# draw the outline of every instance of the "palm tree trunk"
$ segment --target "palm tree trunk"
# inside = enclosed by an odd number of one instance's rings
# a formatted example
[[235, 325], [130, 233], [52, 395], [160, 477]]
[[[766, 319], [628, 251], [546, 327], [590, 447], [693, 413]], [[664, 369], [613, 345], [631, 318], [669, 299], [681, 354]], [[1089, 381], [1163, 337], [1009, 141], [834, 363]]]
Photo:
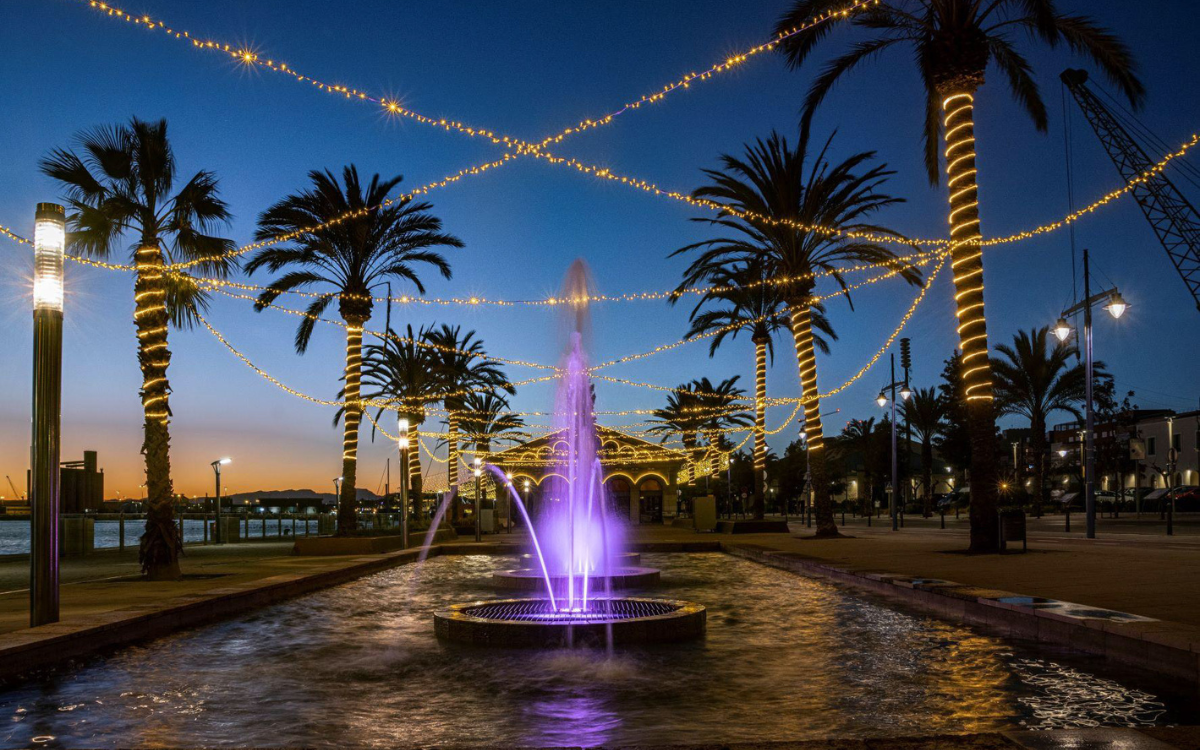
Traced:
[[448, 456], [448, 489], [452, 498], [452, 521], [456, 524], [460, 522], [462, 517], [461, 510], [461, 505], [457, 497], [458, 483], [458, 443], [457, 439], [458, 427], [458, 417], [454, 409], [448, 408], [448, 432], [447, 436]]
[[755, 410], [753, 460], [754, 484], [754, 519], [764, 518], [765, 494], [765, 474], [767, 459], [767, 450], [765, 428], [766, 406], [767, 350], [768, 339], [757, 335], [753, 341], [755, 348]]
[[985, 318], [982, 247], [974, 243], [981, 239], [977, 186], [973, 107], [974, 84], [959, 84], [941, 89], [948, 179], [951, 234], [951, 259], [954, 275], [957, 327], [962, 355], [962, 374], [972, 455], [970, 485], [970, 552], [996, 552], [998, 543], [997, 490], [995, 455], [995, 418], [992, 387], [992, 374], [988, 354]]
[[135, 320], [138, 343], [138, 358], [143, 380], [140, 393], [144, 412], [144, 434], [143, 451], [146, 469], [146, 527], [140, 541], [139, 558], [144, 575], [151, 580], [171, 580], [180, 578], [179, 557], [182, 547], [174, 517], [174, 495], [170, 472], [169, 443], [169, 388], [167, 373], [171, 357], [168, 347], [168, 320], [163, 283], [163, 258], [161, 250], [156, 244], [147, 244], [136, 253]]
[[1046, 459], [1045, 428], [1044, 422], [1034, 422], [1031, 426], [1031, 448], [1034, 454], [1034, 474], [1033, 479], [1034, 515], [1038, 518], [1042, 517], [1045, 486]]
[[423, 508], [422, 502], [423, 482], [421, 463], [420, 428], [422, 423], [414, 422], [413, 433], [416, 438], [410, 451], [408, 463], [409, 469], [409, 498], [411, 507], [417, 510], [418, 519]]
[[354, 318], [347, 321], [346, 365], [344, 374], [346, 403], [344, 421], [342, 480], [338, 508], [338, 534], [345, 534], [357, 530], [357, 508], [356, 481], [357, 451], [362, 409], [360, 398], [360, 383], [362, 360], [362, 342], [364, 319]]
[[928, 519], [932, 514], [932, 471], [933, 467], [932, 446], [931, 439], [927, 438], [922, 441], [922, 464], [923, 474], [922, 478], [923, 486], [923, 516]]
[[827, 478], [815, 355], [815, 349], [811, 323], [811, 311], [806, 300], [794, 300], [792, 304], [791, 324], [798, 362], [802, 397], [804, 401], [805, 428], [808, 450], [809, 474], [812, 488], [817, 537], [840, 537], [835, 523]]

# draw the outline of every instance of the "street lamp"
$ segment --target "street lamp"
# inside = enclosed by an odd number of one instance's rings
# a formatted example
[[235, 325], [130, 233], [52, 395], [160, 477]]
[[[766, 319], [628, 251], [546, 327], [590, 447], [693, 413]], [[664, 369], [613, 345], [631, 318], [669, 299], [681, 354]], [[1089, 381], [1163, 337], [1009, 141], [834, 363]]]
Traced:
[[221, 466], [229, 464], [232, 458], [226, 457], [211, 462], [211, 466], [214, 470], [215, 480], [215, 524], [213, 538], [215, 544], [224, 544], [222, 525], [221, 508], [222, 487], [221, 482]]
[[891, 491], [889, 499], [889, 507], [893, 532], [899, 529], [898, 504], [900, 498], [899, 489], [898, 455], [897, 450], [897, 427], [896, 398], [898, 390], [902, 400], [906, 402], [912, 393], [906, 381], [897, 382], [895, 371], [895, 356], [891, 353], [891, 382], [883, 387], [876, 401], [881, 408], [885, 407], [890, 401], [891, 405]]
[[[409, 488], [410, 475], [409, 466], [410, 459], [409, 454], [410, 441], [409, 436], [409, 419], [400, 417], [398, 421], [399, 433], [398, 442], [401, 480], [400, 491], [402, 548], [407, 548], [408, 544]], [[389, 295], [389, 308], [390, 306], [390, 293]]]
[[481, 490], [482, 460], [477, 455], [474, 459], [474, 464], [473, 471], [475, 482], [474, 512], [475, 518], [474, 528], [475, 532], [475, 542], [481, 542]]
[[1127, 304], [1116, 288], [1092, 295], [1090, 291], [1089, 249], [1084, 248], [1083, 253], [1084, 299], [1062, 313], [1055, 327], [1055, 334], [1062, 343], [1070, 336], [1071, 329], [1066, 319], [1080, 312], [1084, 314], [1084, 329], [1083, 334], [1086, 366], [1085, 399], [1086, 404], [1084, 482], [1087, 538], [1095, 538], [1096, 517], [1094, 473], [1095, 447], [1094, 424], [1094, 369], [1092, 327], [1092, 308], [1100, 303], [1114, 319], [1119, 319], [1127, 308]]
[[57, 622], [59, 618], [59, 556], [61, 383], [63, 306], [63, 271], [65, 240], [65, 210], [60, 204], [40, 203], [36, 206], [34, 239], [32, 417], [30, 485], [29, 501], [31, 509], [30, 564], [30, 627]]

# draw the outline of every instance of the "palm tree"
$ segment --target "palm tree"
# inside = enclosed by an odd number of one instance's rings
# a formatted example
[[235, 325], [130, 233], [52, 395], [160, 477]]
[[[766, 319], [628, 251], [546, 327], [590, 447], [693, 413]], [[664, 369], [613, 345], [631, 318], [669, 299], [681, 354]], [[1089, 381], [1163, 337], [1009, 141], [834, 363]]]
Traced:
[[[475, 331], [462, 332], [461, 327], [444, 324], [426, 333], [425, 341], [433, 346], [433, 365], [440, 382], [443, 405], [447, 412], [448, 486], [450, 493], [457, 493], [459, 464], [458, 438], [459, 426], [467, 397], [471, 391], [502, 391], [511, 395], [516, 391], [508, 382], [502, 369], [493, 361], [486, 359], [483, 341], [477, 337]], [[461, 504], [455, 499], [451, 516], [455, 522], [461, 520]]]
[[[901, 200], [879, 192], [891, 172], [884, 165], [868, 166], [875, 154], [863, 151], [835, 165], [826, 159], [829, 142], [810, 164], [805, 142], [793, 150], [782, 136], [775, 133], [746, 147], [744, 157], [722, 156], [722, 170], [703, 170], [710, 183], [694, 191], [693, 196], [729, 207], [715, 218], [701, 219], [733, 234], [688, 245], [674, 253], [702, 251], [685, 274], [684, 286], [712, 276], [722, 267], [758, 258], [769, 277], [789, 280], [781, 286], [787, 305], [800, 376], [818, 537], [838, 537], [826, 476], [823, 433], [817, 380], [815, 323], [811, 298], [818, 273], [828, 273], [845, 291], [846, 285], [841, 272], [847, 264], [894, 263], [908, 283], [920, 283], [918, 270], [901, 265], [892, 251], [874, 242], [842, 239], [823, 231], [811, 231], [802, 227], [820, 225], [851, 231], [900, 236], [883, 227], [866, 222], [867, 217]], [[771, 222], [748, 217], [765, 215]]]
[[[411, 325], [407, 325], [405, 338], [390, 337], [382, 344], [367, 345], [364, 349], [362, 380], [364, 400], [391, 400], [398, 402], [397, 417], [408, 420], [413, 435], [419, 435], [420, 429], [427, 417], [426, 405], [439, 400], [442, 387], [435, 368], [432, 349], [422, 344], [428, 330], [422, 327], [415, 335]], [[414, 507], [420, 508], [423, 486], [418, 444], [409, 463], [409, 477], [405, 479], [409, 485], [409, 497], [413, 499]], [[386, 407], [380, 406], [375, 419], [380, 419]]]
[[[516, 432], [525, 426], [524, 420], [519, 416], [508, 413], [509, 403], [507, 399], [493, 391], [467, 393], [463, 403], [463, 412], [459, 421], [467, 428], [468, 442], [472, 443], [477, 456], [481, 457], [485, 465], [493, 443], [498, 442], [516, 442], [520, 437]], [[481, 503], [486, 500], [486, 484], [481, 483]]]
[[706, 471], [709, 476], [719, 470], [718, 454], [727, 447], [726, 433], [732, 429], [753, 425], [753, 417], [735, 402], [745, 397], [745, 390], [735, 385], [741, 376], [734, 376], [723, 380], [714, 385], [706, 376], [692, 381], [691, 386], [694, 393], [697, 409], [697, 431], [706, 438], [712, 465], [706, 467]]
[[[1014, 336], [1012, 345], [997, 345], [996, 350], [1003, 356], [992, 358], [992, 367], [996, 377], [997, 408], [1001, 414], [1018, 415], [1029, 419], [1031, 432], [1030, 448], [1034, 455], [1034, 515], [1041, 515], [1045, 484], [1047, 443], [1046, 434], [1048, 418], [1056, 411], [1068, 412], [1078, 419], [1083, 419], [1078, 407], [1086, 397], [1086, 369], [1078, 360], [1078, 351], [1073, 345], [1051, 340], [1048, 327], [1028, 331], [1020, 331]], [[1102, 380], [1109, 379], [1102, 362], [1094, 364], [1094, 377]], [[976, 482], [972, 478], [972, 496], [976, 491]]]
[[915, 389], [909, 399], [903, 403], [903, 417], [916, 433], [921, 442], [922, 482], [923, 492], [923, 516], [927, 518], [932, 514], [933, 439], [943, 432], [947, 410], [945, 400], [941, 397], [936, 388]]
[[274, 273], [286, 268], [291, 269], [270, 283], [258, 298], [255, 309], [261, 311], [282, 293], [317, 286], [324, 290], [309, 306], [295, 336], [295, 350], [302, 355], [307, 349], [317, 319], [335, 298], [347, 331], [344, 379], [345, 408], [342, 457], [342, 482], [338, 508], [338, 533], [348, 533], [356, 528], [356, 457], [362, 409], [361, 395], [362, 333], [372, 314], [371, 289], [391, 278], [407, 280], [421, 293], [426, 291], [417, 266], [428, 265], [448, 279], [452, 276], [448, 262], [435, 248], [464, 246], [460, 239], [442, 231], [442, 221], [431, 213], [429, 203], [403, 199], [377, 209], [402, 180], [402, 175], [382, 181], [378, 173], [364, 186], [354, 165], [344, 167], [341, 184], [331, 171], [310, 171], [311, 187], [283, 198], [260, 215], [255, 239], [262, 241], [285, 235], [294, 238], [288, 243], [261, 248], [245, 266], [251, 274], [264, 267]]
[[[691, 326], [684, 338], [708, 335], [712, 338], [709, 349], [712, 358], [726, 338], [734, 339], [742, 330], [748, 333], [754, 346], [755, 366], [755, 400], [753, 462], [754, 487], [753, 514], [755, 519], [761, 519], [764, 513], [765, 473], [768, 452], [765, 427], [767, 390], [766, 385], [768, 357], [773, 365], [774, 354], [773, 339], [776, 332], [786, 327], [786, 302], [780, 286], [768, 283], [765, 266], [758, 259], [749, 263], [717, 268], [705, 281], [711, 287], [697, 302], [690, 316]], [[822, 305], [813, 305], [813, 327], [836, 341]], [[829, 347], [825, 339], [818, 333], [814, 338], [818, 349], [828, 355]], [[675, 294], [668, 300], [673, 305], [680, 297]]]
[[[987, 348], [980, 219], [975, 149], [974, 96], [991, 62], [1005, 77], [1014, 96], [1042, 133], [1047, 129], [1046, 109], [1027, 58], [1016, 48], [1014, 36], [1017, 31], [1052, 48], [1063, 42], [1074, 52], [1090, 57], [1137, 107], [1145, 96], [1132, 54], [1121, 40], [1086, 16], [1061, 14], [1052, 0], [895, 0], [871, 6], [856, 14], [850, 22], [870, 32], [870, 38], [855, 43], [847, 53], [828, 63], [811, 85], [804, 104], [801, 121], [803, 137], [807, 137], [813, 113], [837, 82], [861, 63], [893, 47], [903, 47], [916, 60], [925, 93], [923, 140], [925, 163], [931, 185], [938, 185], [941, 160], [945, 159], [949, 193], [951, 257], [956, 294], [957, 329], [964, 363], [965, 394], [972, 451], [971, 551], [995, 551], [998, 541], [994, 408], [992, 375]], [[791, 67], [799, 68], [834, 25], [822, 24], [790, 37], [780, 45]], [[777, 25], [781, 32], [814, 15], [839, 8], [841, 0], [799, 0]]]
[[144, 420], [147, 520], [138, 555], [145, 576], [154, 579], [172, 579], [180, 577], [179, 556], [182, 546], [173, 517], [173, 488], [170, 472], [170, 432], [168, 327], [191, 328], [209, 298], [186, 273], [166, 270], [168, 264], [196, 260], [192, 267], [208, 276], [226, 277], [236, 263], [225, 253], [233, 249], [232, 241], [208, 233], [231, 218], [226, 205], [220, 198], [215, 174], [201, 170], [176, 190], [177, 165], [164, 120], [152, 123], [133, 118], [127, 125], [94, 128], [76, 136], [81, 155], [67, 149], [56, 149], [39, 163], [42, 172], [63, 184], [70, 212], [67, 250], [76, 255], [107, 260], [128, 233], [133, 235], [135, 321], [142, 386], [140, 391]]
[[683, 444], [684, 451], [689, 460], [688, 473], [688, 484], [694, 482], [700, 417], [698, 401], [694, 382], [681, 384], [667, 397], [666, 406], [653, 411], [647, 433], [660, 435], [660, 442], [664, 443], [677, 436]]

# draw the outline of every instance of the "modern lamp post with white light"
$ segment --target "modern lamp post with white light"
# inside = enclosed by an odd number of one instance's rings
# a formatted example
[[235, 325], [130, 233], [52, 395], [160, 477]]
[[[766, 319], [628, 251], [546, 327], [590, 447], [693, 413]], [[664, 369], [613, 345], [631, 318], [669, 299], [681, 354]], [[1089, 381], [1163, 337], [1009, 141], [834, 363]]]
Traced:
[[402, 548], [408, 548], [408, 524], [409, 504], [408, 500], [409, 486], [409, 421], [405, 418], [399, 418], [398, 423], [399, 431], [398, 442], [401, 480], [400, 489]]
[[40, 203], [36, 206], [34, 242], [33, 331], [33, 382], [30, 489], [29, 500], [31, 509], [30, 566], [30, 627], [57, 622], [59, 618], [59, 546], [61, 385], [63, 307], [63, 271], [65, 240], [65, 210], [60, 204]]
[[222, 527], [221, 504], [222, 495], [221, 474], [221, 467], [230, 463], [232, 458], [226, 457], [211, 462], [211, 466], [214, 470], [215, 480], [215, 523], [213, 537], [214, 543], [219, 545], [224, 543], [224, 536]]
[[891, 401], [891, 496], [889, 502], [889, 507], [893, 532], [898, 530], [898, 519], [897, 504], [899, 496], [899, 483], [897, 441], [897, 414], [896, 397], [898, 388], [901, 400], [907, 401], [911, 394], [907, 381], [897, 381], [895, 374], [895, 356], [891, 353], [891, 382], [882, 388], [876, 402], [882, 409]]
[[1094, 472], [1094, 459], [1095, 455], [1093, 390], [1094, 380], [1092, 326], [1092, 308], [1101, 303], [1114, 319], [1119, 319], [1128, 307], [1116, 287], [1094, 295], [1090, 293], [1089, 251], [1085, 247], [1083, 251], [1084, 299], [1062, 313], [1054, 328], [1055, 335], [1062, 342], [1066, 341], [1073, 330], [1066, 319], [1081, 312], [1084, 316], [1085, 379], [1085, 399], [1086, 403], [1084, 481], [1087, 538], [1095, 538], [1096, 522]]

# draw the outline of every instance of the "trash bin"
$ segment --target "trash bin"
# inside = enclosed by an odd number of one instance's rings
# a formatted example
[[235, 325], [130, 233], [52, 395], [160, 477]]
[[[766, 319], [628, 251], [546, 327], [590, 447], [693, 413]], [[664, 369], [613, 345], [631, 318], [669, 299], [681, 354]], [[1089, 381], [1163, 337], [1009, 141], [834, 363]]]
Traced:
[[1026, 513], [1022, 510], [1001, 510], [999, 514], [999, 552], [1004, 553], [1008, 551], [1008, 546], [1017, 542], [1021, 542], [1021, 552], [1027, 552]]

